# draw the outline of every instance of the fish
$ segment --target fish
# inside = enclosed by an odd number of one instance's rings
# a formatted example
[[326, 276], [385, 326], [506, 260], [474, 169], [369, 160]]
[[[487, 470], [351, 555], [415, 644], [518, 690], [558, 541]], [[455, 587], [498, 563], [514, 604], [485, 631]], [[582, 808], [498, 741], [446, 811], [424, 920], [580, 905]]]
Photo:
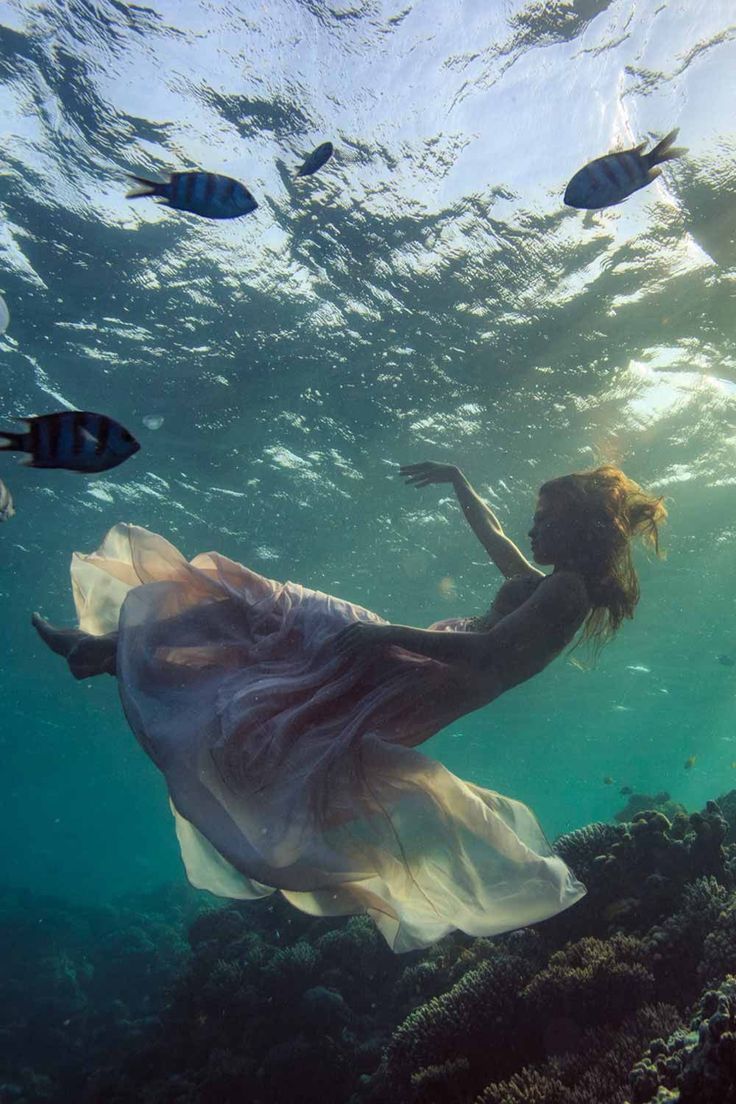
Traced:
[[595, 210], [620, 203], [631, 194], [652, 182], [661, 172], [658, 164], [680, 157], [687, 150], [683, 147], [672, 147], [679, 130], [675, 129], [668, 134], [648, 153], [643, 153], [647, 141], [631, 149], [607, 154], [588, 163], [575, 174], [568, 183], [564, 196], [564, 204], [575, 208]]
[[311, 152], [300, 167], [295, 174], [297, 178], [312, 175], [324, 165], [333, 156], [334, 150], [332, 143], [328, 141], [323, 143]]
[[622, 787], [619, 791], [620, 795], [627, 796], [633, 794], [633, 790], [632, 787], [626, 785]]
[[612, 785], [614, 781], [614, 780], [611, 776], [607, 775], [603, 777], [603, 783], [606, 785]]
[[7, 521], [15, 515], [15, 512], [12, 495], [4, 482], [0, 478], [0, 522]]
[[725, 654], [721, 654], [717, 656], [717, 661], [722, 665], [727, 667], [731, 667], [736, 666], [736, 660], [732, 656]]
[[125, 197], [131, 199], [146, 197], [160, 198], [167, 205], [175, 209], [189, 212], [209, 219], [228, 219], [243, 216], [256, 210], [258, 203], [245, 185], [227, 176], [201, 171], [173, 172], [168, 182], [157, 182], [131, 174], [131, 178], [137, 184]]
[[34, 468], [57, 468], [86, 473], [101, 472], [117, 466], [140, 449], [140, 444], [126, 428], [106, 415], [85, 411], [64, 411], [44, 415], [19, 418], [29, 428], [23, 433], [0, 431], [0, 450], [19, 450], [31, 455], [23, 463]]
[[695, 765], [697, 761], [697, 755], [689, 755], [684, 764], [684, 769], [688, 770], [692, 769]]

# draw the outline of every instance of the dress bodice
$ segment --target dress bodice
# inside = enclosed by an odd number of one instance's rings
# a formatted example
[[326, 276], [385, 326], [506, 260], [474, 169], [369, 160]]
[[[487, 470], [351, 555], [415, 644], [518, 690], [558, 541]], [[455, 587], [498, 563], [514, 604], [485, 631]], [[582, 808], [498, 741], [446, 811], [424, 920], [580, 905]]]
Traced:
[[545, 576], [528, 573], [513, 576], [506, 580], [499, 589], [490, 608], [485, 614], [467, 619], [466, 631], [482, 632], [491, 629], [500, 621], [518, 608], [532, 596], [539, 584]]
[[514, 576], [506, 580], [499, 589], [491, 606], [486, 613], [479, 616], [443, 619], [428, 626], [435, 631], [455, 631], [484, 632], [490, 630], [504, 618], [517, 609], [533, 594], [539, 584], [546, 576], [527, 573]]

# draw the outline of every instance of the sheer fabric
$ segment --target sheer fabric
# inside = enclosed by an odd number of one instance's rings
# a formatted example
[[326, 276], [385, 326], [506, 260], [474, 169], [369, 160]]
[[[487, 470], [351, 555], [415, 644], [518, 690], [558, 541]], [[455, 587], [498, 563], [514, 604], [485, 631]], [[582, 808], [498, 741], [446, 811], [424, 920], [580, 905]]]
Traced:
[[[521, 803], [462, 780], [415, 748], [438, 730], [478, 705], [461, 676], [447, 665], [389, 646], [349, 659], [334, 654], [335, 635], [354, 620], [382, 622], [377, 615], [357, 605], [293, 583], [272, 581], [216, 553], [203, 553], [189, 563], [167, 540], [142, 528], [116, 525], [95, 554], [72, 556], [72, 586], [81, 628], [96, 635], [118, 630], [117, 678], [124, 711], [138, 740], [166, 778], [184, 865], [191, 883], [226, 898], [256, 898], [279, 890], [295, 906], [316, 916], [368, 912], [395, 952], [425, 947], [455, 928], [473, 935], [491, 935], [540, 921], [572, 905], [585, 891], [560, 858], [554, 856], [531, 810]], [[437, 623], [447, 631], [462, 631], [467, 621]]]

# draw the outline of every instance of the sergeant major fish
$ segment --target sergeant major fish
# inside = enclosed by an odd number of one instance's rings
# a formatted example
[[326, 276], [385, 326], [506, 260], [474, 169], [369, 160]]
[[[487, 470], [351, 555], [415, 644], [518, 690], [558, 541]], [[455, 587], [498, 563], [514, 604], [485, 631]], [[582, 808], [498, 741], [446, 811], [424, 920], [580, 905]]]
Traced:
[[9, 490], [2, 480], [0, 480], [0, 523], [8, 520], [15, 515], [15, 511], [12, 496]]
[[607, 154], [588, 163], [575, 174], [567, 185], [563, 202], [570, 207], [594, 210], [619, 203], [629, 195], [652, 182], [662, 171], [657, 166], [661, 163], [681, 156], [686, 149], [671, 147], [679, 132], [676, 128], [664, 138], [647, 154], [642, 152], [647, 145], [646, 141], [631, 149]]
[[332, 157], [334, 150], [332, 143], [328, 141], [321, 144], [310, 153], [296, 173], [296, 177], [301, 177], [313, 174], [325, 164]]
[[87, 473], [101, 472], [117, 466], [140, 449], [140, 444], [120, 423], [104, 415], [83, 411], [65, 411], [56, 413], [17, 419], [26, 423], [29, 429], [24, 433], [0, 432], [0, 450], [19, 450], [30, 454], [30, 458], [22, 462], [29, 466], [39, 468], [58, 468]]
[[132, 179], [137, 182], [137, 186], [127, 193], [126, 198], [152, 197], [161, 199], [172, 208], [185, 211], [211, 219], [226, 219], [240, 217], [253, 211], [259, 206], [248, 188], [243, 184], [227, 176], [199, 171], [172, 173], [168, 182], [162, 183], [133, 175]]

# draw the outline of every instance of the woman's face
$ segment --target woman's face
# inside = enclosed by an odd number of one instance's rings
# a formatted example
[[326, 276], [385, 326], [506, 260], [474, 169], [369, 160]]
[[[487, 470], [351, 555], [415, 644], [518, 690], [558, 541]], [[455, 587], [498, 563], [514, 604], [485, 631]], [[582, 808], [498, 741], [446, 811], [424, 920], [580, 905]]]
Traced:
[[548, 496], [542, 494], [539, 498], [529, 534], [533, 559], [540, 565], [549, 565], [554, 564], [565, 558], [569, 543], [569, 528], [559, 509]]

